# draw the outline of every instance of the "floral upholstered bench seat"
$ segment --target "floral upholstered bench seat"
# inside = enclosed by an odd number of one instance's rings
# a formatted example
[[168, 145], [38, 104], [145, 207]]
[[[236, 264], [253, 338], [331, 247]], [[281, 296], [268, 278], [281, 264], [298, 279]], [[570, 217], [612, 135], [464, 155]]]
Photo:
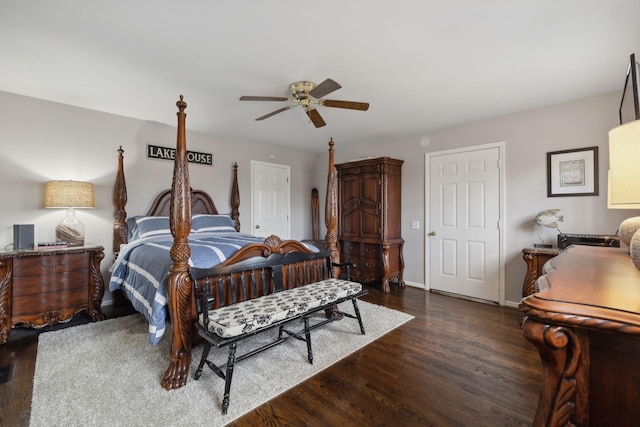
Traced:
[[340, 279], [329, 278], [324, 280], [300, 287], [286, 290], [257, 298], [223, 307], [209, 311], [209, 320], [208, 325], [209, 331], [223, 338], [236, 337], [247, 333], [251, 333], [287, 319], [292, 319], [313, 311], [334, 302], [356, 294], [362, 291], [362, 284]]

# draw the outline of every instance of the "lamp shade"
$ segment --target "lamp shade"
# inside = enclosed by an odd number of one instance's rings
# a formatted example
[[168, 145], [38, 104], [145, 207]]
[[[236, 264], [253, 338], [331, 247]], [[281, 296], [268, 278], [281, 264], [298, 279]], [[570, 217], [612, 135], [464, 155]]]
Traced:
[[93, 184], [88, 182], [72, 181], [48, 181], [45, 186], [45, 202], [44, 204], [46, 208], [94, 208], [94, 203]]
[[640, 209], [640, 120], [636, 120], [614, 128], [609, 133], [609, 163], [608, 186], [608, 207], [616, 209]]

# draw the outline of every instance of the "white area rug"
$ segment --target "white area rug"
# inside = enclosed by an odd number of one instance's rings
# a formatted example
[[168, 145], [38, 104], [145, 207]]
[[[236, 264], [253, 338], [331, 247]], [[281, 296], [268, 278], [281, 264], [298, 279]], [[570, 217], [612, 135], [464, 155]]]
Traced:
[[[366, 333], [361, 336], [357, 320], [347, 318], [324, 326], [312, 332], [314, 363], [310, 365], [306, 359], [306, 343], [293, 339], [235, 365], [228, 415], [222, 416], [221, 410], [224, 382], [205, 366], [201, 379], [195, 382], [193, 375], [202, 351], [202, 344], [194, 348], [189, 380], [186, 386], [177, 390], [167, 391], [160, 386], [160, 380], [168, 364], [169, 337], [165, 337], [155, 349], [148, 343], [147, 324], [141, 315], [133, 315], [41, 334], [39, 340], [34, 381], [30, 426], [201, 426], [222, 426], [248, 412], [413, 318], [407, 314], [363, 301], [358, 301]], [[227, 348], [212, 350], [220, 360], [226, 361]], [[250, 340], [238, 343], [238, 354], [243, 354]], [[353, 312], [352, 303], [343, 303], [340, 308], [346, 312]], [[208, 412], [207, 422], [201, 417]], [[260, 336], [251, 339], [265, 339]]]

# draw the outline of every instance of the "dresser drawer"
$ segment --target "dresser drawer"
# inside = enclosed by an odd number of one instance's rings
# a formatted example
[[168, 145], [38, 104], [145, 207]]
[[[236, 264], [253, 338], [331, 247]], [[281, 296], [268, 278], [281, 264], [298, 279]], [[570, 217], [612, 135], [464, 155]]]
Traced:
[[345, 242], [341, 242], [341, 251], [340, 249], [341, 259], [343, 262], [350, 261], [358, 263], [359, 261], [360, 246], [359, 243], [354, 243], [347, 241], [343, 241]]
[[14, 258], [13, 263], [13, 274], [14, 278], [26, 276], [43, 275], [48, 275], [59, 272], [66, 272], [87, 269], [89, 264], [89, 255], [86, 251], [85, 253], [65, 254], [59, 254], [45, 255], [37, 257]]
[[45, 293], [35, 296], [33, 295], [13, 297], [13, 312], [12, 314], [13, 318], [49, 312], [53, 310], [60, 310], [73, 307], [77, 310], [87, 307], [88, 301], [88, 289], [84, 289], [64, 290], [59, 292]]
[[88, 290], [89, 270], [82, 270], [70, 272], [58, 271], [46, 275], [14, 277], [13, 292], [14, 297], [54, 292], [65, 290]]

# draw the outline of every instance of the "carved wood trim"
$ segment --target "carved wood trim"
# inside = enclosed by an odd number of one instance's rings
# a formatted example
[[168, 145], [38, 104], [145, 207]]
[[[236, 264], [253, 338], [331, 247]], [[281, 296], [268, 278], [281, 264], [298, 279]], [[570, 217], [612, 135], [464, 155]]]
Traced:
[[[332, 262], [336, 263], [340, 263], [340, 256], [338, 248], [337, 239], [337, 181], [334, 162], [334, 142], [331, 137], [329, 143], [329, 157], [325, 214], [325, 223], [326, 227], [325, 244], [326, 249], [331, 250], [332, 256]], [[334, 277], [339, 277], [340, 272], [338, 268], [334, 268]]]
[[317, 189], [313, 187], [311, 194], [311, 199], [312, 221], [312, 240], [316, 241], [320, 240], [319, 235], [319, 194]]
[[167, 281], [167, 293], [169, 314], [172, 321], [172, 337], [170, 353], [170, 364], [165, 373], [161, 382], [162, 386], [168, 390], [178, 388], [186, 385], [191, 357], [191, 299], [192, 288], [188, 262], [190, 255], [190, 248], [188, 244], [188, 237], [191, 227], [191, 195], [187, 160], [185, 119], [186, 115], [184, 111], [187, 106], [181, 95], [177, 105], [179, 110], [177, 114], [178, 118], [177, 138], [171, 195], [170, 226], [173, 237], [173, 243], [170, 253], [172, 263]]
[[90, 265], [90, 277], [92, 294], [89, 301], [88, 314], [92, 321], [97, 321], [103, 320], [106, 318], [102, 311], [100, 306], [104, 295], [105, 288], [102, 274], [100, 270], [100, 264], [105, 255], [103, 250], [92, 251], [90, 255], [91, 256]]
[[236, 161], [233, 166], [233, 178], [231, 196], [230, 200], [231, 210], [231, 217], [235, 223], [235, 230], [239, 232], [240, 231], [239, 208], [240, 202], [240, 198], [238, 182], [238, 165]]
[[12, 270], [13, 265], [12, 261], [4, 260], [0, 260], [0, 344], [4, 344], [8, 339], [9, 334], [12, 327], [11, 323], [12, 311], [12, 288], [11, 284]]
[[128, 235], [126, 221], [126, 213], [125, 209], [127, 201], [127, 192], [123, 164], [123, 155], [124, 151], [121, 145], [118, 150], [118, 162], [116, 178], [113, 193], [114, 212], [113, 241], [113, 252], [117, 258], [121, 245], [127, 243]]
[[[588, 425], [588, 411], [582, 410], [576, 411], [577, 407], [583, 408], [587, 406], [588, 397], [586, 389], [575, 387], [578, 379], [580, 383], [588, 373], [584, 372], [584, 367], [588, 365], [584, 359], [588, 354], [582, 351], [583, 346], [580, 338], [576, 332], [569, 328], [539, 322], [526, 316], [522, 325], [522, 333], [539, 351], [542, 363], [543, 377], [542, 390], [533, 426], [542, 426]], [[581, 414], [580, 419], [576, 419], [577, 414]]]
[[519, 305], [519, 309], [529, 317], [556, 324], [560, 324], [572, 327], [578, 326], [606, 331], [623, 333], [629, 335], [633, 335], [640, 336], [640, 326], [631, 324], [608, 320], [601, 318], [596, 318], [571, 314], [544, 311], [529, 307], [525, 298]]

